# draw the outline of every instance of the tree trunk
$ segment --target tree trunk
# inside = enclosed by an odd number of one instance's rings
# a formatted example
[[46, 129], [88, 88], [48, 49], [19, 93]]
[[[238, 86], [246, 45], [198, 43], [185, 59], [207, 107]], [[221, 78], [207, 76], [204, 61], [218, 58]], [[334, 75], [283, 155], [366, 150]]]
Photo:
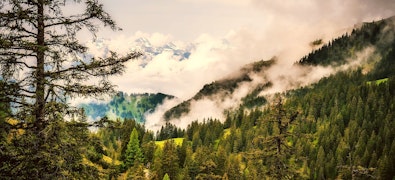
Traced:
[[44, 1], [42, 0], [38, 0], [38, 11], [37, 26], [38, 24], [37, 33], [37, 44], [36, 51], [37, 55], [36, 60], [37, 65], [36, 74], [36, 89], [35, 116], [35, 120], [36, 128], [41, 129], [43, 125], [44, 121], [44, 117], [45, 111], [44, 113], [45, 103], [45, 76], [44, 71], [45, 71], [44, 67], [45, 59], [45, 38], [44, 11]]

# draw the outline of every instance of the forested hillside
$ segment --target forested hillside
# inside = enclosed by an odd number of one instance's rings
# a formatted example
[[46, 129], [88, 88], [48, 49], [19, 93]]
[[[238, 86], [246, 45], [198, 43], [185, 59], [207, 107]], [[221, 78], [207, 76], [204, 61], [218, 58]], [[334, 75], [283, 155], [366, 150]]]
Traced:
[[[170, 120], [180, 118], [180, 117], [189, 113], [192, 100], [193, 101], [197, 101], [206, 98], [216, 102], [220, 102], [227, 98], [231, 96], [240, 85], [244, 83], [253, 81], [252, 75], [257, 74], [263, 76], [264, 72], [274, 64], [277, 59], [273, 58], [269, 60], [263, 60], [252, 63], [244, 66], [238, 72], [229, 75], [220, 80], [207, 84], [195, 95], [191, 98], [179, 104], [165, 112], [164, 117], [165, 120]], [[259, 92], [260, 92], [266, 88], [271, 86], [271, 82], [265, 80], [264, 82], [255, 87], [251, 86], [251, 90], [246, 96], [242, 98], [242, 102], [249, 107], [259, 106], [266, 103], [266, 99], [262, 96], [258, 96]]]
[[113, 96], [109, 102], [81, 104], [80, 106], [85, 110], [86, 115], [94, 120], [106, 116], [110, 119], [114, 120], [118, 118], [123, 119], [133, 119], [138, 122], [143, 123], [145, 122], [145, 113], [152, 113], [158, 105], [162, 104], [165, 99], [171, 99], [175, 97], [167, 95], [161, 93], [153, 94], [145, 93], [147, 94], [127, 94], [122, 92], [118, 92], [115, 96]]
[[[120, 92], [106, 104], [86, 104], [73, 108], [68, 101], [75, 97], [97, 97], [115, 92], [110, 76], [123, 74], [128, 61], [142, 56], [140, 52], [128, 52], [123, 56], [108, 50], [105, 57], [92, 57], [80, 58], [81, 54], [87, 54], [87, 47], [77, 40], [77, 31], [86, 30], [95, 35], [101, 25], [116, 30], [121, 30], [97, 0], [72, 1], [82, 6], [80, 13], [72, 14], [63, 10], [70, 7], [66, 1], [32, 0], [27, 1], [3, 0], [0, 7], [0, 179], [102, 179], [203, 180], [320, 179], [395, 179], [395, 17], [375, 22], [365, 23], [351, 32], [331, 41], [297, 61], [293, 67], [326, 68], [333, 70], [332, 74], [306, 86], [273, 94], [260, 94], [273, 84], [264, 76], [277, 60], [261, 61], [246, 65], [237, 73], [206, 85], [191, 99], [169, 110], [165, 115], [166, 121], [156, 122], [163, 127], [154, 132], [144, 126], [144, 114], [152, 111], [167, 98], [174, 98], [164, 94], [127, 94]], [[249, 88], [241, 98], [232, 109], [224, 110], [224, 119], [207, 118], [201, 119], [190, 119], [186, 128], [181, 128], [171, 120], [176, 119], [189, 112], [191, 102], [206, 99], [220, 102], [233, 94], [242, 84]], [[194, 54], [181, 52], [177, 55], [186, 58]], [[90, 116], [97, 121], [89, 121], [86, 115]], [[259, 79], [259, 83], [251, 83], [255, 78]]]
[[[207, 119], [201, 123], [193, 122], [184, 130], [168, 123], [157, 132], [156, 141], [152, 132], [146, 131], [138, 124], [120, 126], [127, 129], [121, 141], [112, 141], [108, 138], [116, 139], [118, 131], [102, 129], [98, 134], [107, 142], [117, 142], [123, 146], [110, 145], [123, 162], [135, 153], [127, 153], [127, 149], [132, 140], [127, 138], [134, 127], [139, 131], [139, 146], [135, 146], [145, 157], [128, 165], [124, 163], [119, 172], [125, 172], [121, 177], [159, 179], [166, 177], [173, 179], [264, 179], [268, 178], [285, 179], [393, 179], [395, 166], [395, 134], [393, 130], [395, 115], [395, 79], [392, 66], [395, 60], [393, 39], [377, 37], [386, 37], [395, 32], [392, 25], [392, 20], [364, 24], [360, 29], [355, 29], [351, 35], [345, 35], [303, 58], [301, 64], [319, 64], [337, 66], [348, 63], [347, 59], [356, 56], [350, 50], [360, 51], [369, 46], [375, 49], [358, 66], [344, 70], [323, 79], [312, 85], [275, 95], [275, 100], [266, 105], [249, 109], [242, 105], [237, 110], [228, 112], [226, 120]], [[374, 33], [370, 33], [372, 29], [376, 29]], [[356, 43], [354, 39], [362, 39]]]

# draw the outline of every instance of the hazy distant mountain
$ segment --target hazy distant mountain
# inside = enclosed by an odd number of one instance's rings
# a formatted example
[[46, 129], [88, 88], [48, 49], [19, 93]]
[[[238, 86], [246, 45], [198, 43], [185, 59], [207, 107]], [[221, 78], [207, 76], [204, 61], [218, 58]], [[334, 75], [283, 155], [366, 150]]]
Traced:
[[[226, 99], [234, 95], [235, 91], [236, 91], [244, 85], [248, 88], [248, 93], [244, 94], [241, 99], [244, 106], [249, 107], [259, 106], [265, 104], [266, 100], [263, 96], [259, 96], [259, 93], [264, 89], [271, 86], [271, 83], [264, 78], [264, 71], [274, 64], [276, 60], [275, 58], [265, 61], [263, 60], [246, 65], [239, 70], [220, 80], [207, 84], [194, 96], [190, 99], [183, 102], [167, 111], [164, 115], [165, 120], [171, 120], [169, 119], [179, 118], [186, 114], [190, 111], [191, 101], [197, 101], [203, 99], [208, 99], [215, 102], [219, 104]], [[257, 75], [262, 77], [258, 83], [253, 83], [254, 79], [253, 75]]]
[[145, 57], [148, 57], [155, 56], [167, 51], [173, 53], [173, 55], [178, 56], [181, 58], [178, 60], [183, 60], [189, 57], [190, 53], [191, 46], [186, 49], [182, 49], [176, 46], [174, 43], [170, 42], [167, 43], [160, 46], [153, 46], [151, 42], [146, 38], [139, 38], [134, 41], [137, 49], [140, 50], [145, 53]]
[[170, 99], [174, 97], [172, 96], [160, 93], [154, 94], [144, 93], [146, 94], [131, 94], [129, 95], [123, 92], [119, 92], [108, 102], [99, 103], [95, 103], [81, 104], [80, 106], [84, 109], [87, 116], [95, 120], [102, 117], [106, 116], [114, 120], [118, 118], [122, 119], [133, 119], [141, 123], [145, 121], [144, 114], [147, 113], [152, 113], [158, 105], [162, 104], [165, 99], [168, 98]]
[[[87, 116], [93, 119], [97, 119], [102, 117], [107, 116], [111, 119], [121, 118], [122, 119], [134, 119], [139, 122], [145, 122], [144, 114], [147, 113], [153, 112], [158, 105], [162, 104], [164, 99], [169, 98], [174, 98], [173, 96], [160, 93], [154, 94], [144, 93], [146, 94], [134, 94], [128, 95], [122, 92], [121, 92], [114, 96], [110, 102], [106, 103], [94, 103], [82, 104], [79, 106], [83, 107]], [[160, 45], [153, 45], [147, 38], [143, 38], [138, 38], [128, 44], [130, 49], [139, 51], [143, 53], [141, 58], [140, 66], [145, 67], [154, 57], [163, 53], [171, 53], [173, 57], [181, 61], [190, 57], [190, 51], [195, 47], [191, 44], [183, 48], [181, 48], [171, 42]], [[106, 39], [98, 39], [91, 43], [94, 47], [105, 55], [109, 50], [108, 43]], [[89, 59], [92, 55], [87, 54], [85, 58]]]
[[[180, 61], [187, 59], [188, 59], [194, 46], [193, 44], [190, 44], [184, 47], [180, 47], [176, 45], [176, 44], [172, 42], [168, 42], [160, 45], [155, 45], [149, 41], [149, 39], [142, 37], [134, 40], [126, 45], [130, 50], [134, 50], [139, 51], [143, 53], [143, 56], [139, 58], [142, 60], [140, 65], [144, 67], [145, 66], [156, 56], [166, 52], [167, 53], [171, 53], [173, 57], [174, 57]], [[94, 48], [98, 49], [100, 51], [104, 54], [108, 53], [109, 49], [108, 44], [109, 42], [105, 39], [98, 39], [93, 42], [92, 43]], [[86, 56], [89, 57], [89, 55]]]

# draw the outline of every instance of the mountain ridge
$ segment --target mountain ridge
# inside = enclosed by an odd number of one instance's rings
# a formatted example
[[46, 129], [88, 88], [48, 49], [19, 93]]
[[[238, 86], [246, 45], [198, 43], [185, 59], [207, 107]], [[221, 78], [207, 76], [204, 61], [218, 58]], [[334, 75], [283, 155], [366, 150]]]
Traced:
[[[238, 71], [234, 73], [228, 75], [223, 78], [213, 82], [205, 85], [191, 98], [173, 107], [164, 113], [164, 119], [167, 121], [179, 118], [189, 113], [191, 104], [191, 102], [201, 100], [206, 98], [217, 103], [221, 103], [226, 96], [231, 96], [239, 86], [243, 83], [250, 83], [253, 81], [252, 74], [261, 74], [271, 66], [276, 63], [277, 59], [274, 57], [269, 60], [263, 60], [251, 63], [244, 66]], [[271, 86], [271, 82], [265, 82], [263, 83], [252, 86], [253, 89], [249, 90], [248, 94], [247, 94], [242, 97], [242, 101], [246, 101], [251, 102], [255, 100], [251, 96], [251, 94], [257, 95], [262, 90]], [[260, 101], [264, 103], [267, 101], [262, 97], [258, 97]], [[252, 105], [248, 107], [252, 107]]]
[[[347, 33], [324, 44], [319, 48], [314, 50], [299, 60], [293, 65], [310, 66], [321, 66], [326, 67], [330, 66], [335, 68], [348, 63], [348, 59], [357, 59], [359, 55], [358, 53], [370, 47], [380, 47], [377, 49], [387, 49], [391, 47], [395, 37], [395, 16], [375, 22], [369, 22], [363, 23], [359, 28], [354, 28], [350, 34]], [[220, 99], [231, 95], [237, 87], [239, 83], [252, 81], [250, 73], [258, 73], [263, 79], [266, 75], [264, 73], [259, 74], [263, 66], [269, 69], [277, 60], [276, 56], [270, 60], [266, 61], [260, 61], [245, 65], [239, 71], [239, 73], [234, 73], [221, 79], [205, 85], [191, 98], [186, 100], [165, 112], [163, 117], [167, 121], [179, 118], [189, 113], [190, 109], [191, 103], [206, 98], [216, 101], [218, 97], [213, 98], [213, 95], [219, 95]], [[263, 81], [260, 85], [253, 87], [249, 90], [249, 94], [243, 97], [241, 105], [250, 108], [256, 105], [262, 105], [266, 103], [267, 99], [259, 94], [266, 88], [269, 88], [273, 83], [269, 81]], [[381, 52], [376, 49], [374, 49], [370, 58], [367, 59], [366, 62], [354, 62], [365, 65], [364, 69], [372, 69], [372, 66], [379, 66], [384, 62], [395, 69], [395, 65], [388, 63], [390, 61], [379, 61], [378, 57], [386, 57], [385, 52]], [[376, 75], [369, 73], [372, 77], [371, 80], [383, 78], [387, 78], [377, 73], [379, 68], [375, 68]], [[374, 54], [376, 57], [372, 58]], [[388, 74], [391, 72], [384, 72]]]

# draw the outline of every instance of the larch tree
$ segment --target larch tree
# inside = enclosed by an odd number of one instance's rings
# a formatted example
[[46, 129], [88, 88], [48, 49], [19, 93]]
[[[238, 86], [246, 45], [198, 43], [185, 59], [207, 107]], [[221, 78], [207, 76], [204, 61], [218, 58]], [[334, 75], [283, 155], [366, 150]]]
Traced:
[[[73, 172], [85, 170], [80, 164], [81, 157], [73, 159], [74, 155], [63, 155], [79, 145], [77, 140], [66, 140], [68, 136], [72, 137], [70, 131], [74, 128], [66, 128], [71, 124], [63, 118], [67, 116], [77, 120], [82, 111], [69, 105], [68, 100], [75, 97], [94, 97], [113, 92], [114, 87], [109, 80], [109, 76], [121, 74], [125, 69], [124, 63], [141, 55], [137, 52], [131, 52], [123, 56], [111, 51], [105, 57], [96, 57], [86, 56], [88, 48], [77, 39], [78, 32], [85, 29], [95, 35], [101, 25], [109, 27], [113, 30], [120, 30], [108, 13], [104, 11], [103, 6], [96, 0], [1, 0], [0, 5], [0, 78], [4, 84], [0, 89], [5, 94], [0, 99], [2, 103], [10, 104], [12, 110], [9, 116], [17, 120], [10, 128], [23, 129], [22, 135], [9, 144], [13, 144], [14, 150], [3, 151], [2, 156], [11, 157], [1, 163], [7, 165], [7, 169], [1, 168], [1, 175], [28, 177], [34, 179], [50, 179], [54, 177], [67, 177], [74, 176]], [[85, 7], [82, 12], [71, 15], [64, 10], [71, 6]], [[87, 126], [86, 123], [74, 123], [74, 125]], [[71, 157], [66, 160], [61, 156]], [[76, 163], [74, 167], [70, 167], [72, 163]]]

